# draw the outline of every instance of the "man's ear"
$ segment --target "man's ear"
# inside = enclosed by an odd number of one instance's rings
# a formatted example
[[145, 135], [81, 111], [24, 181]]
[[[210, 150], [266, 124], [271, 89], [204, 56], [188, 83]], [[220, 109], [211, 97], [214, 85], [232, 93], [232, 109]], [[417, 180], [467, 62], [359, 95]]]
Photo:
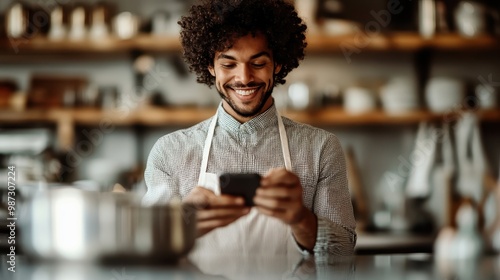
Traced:
[[208, 71], [209, 71], [211, 75], [215, 77], [215, 72], [213, 66], [209, 65], [211, 66], [208, 66]]
[[282, 65], [280, 64], [276, 64], [274, 70], [274, 74], [278, 74], [280, 71], [282, 67]]

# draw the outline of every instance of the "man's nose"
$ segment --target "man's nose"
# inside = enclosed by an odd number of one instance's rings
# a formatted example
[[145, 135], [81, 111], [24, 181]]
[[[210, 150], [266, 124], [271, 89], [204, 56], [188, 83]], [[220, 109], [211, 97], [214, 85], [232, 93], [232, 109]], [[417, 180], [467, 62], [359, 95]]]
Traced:
[[235, 81], [239, 82], [246, 85], [248, 83], [253, 81], [253, 76], [252, 69], [246, 65], [242, 65], [236, 69], [237, 72], [235, 76]]

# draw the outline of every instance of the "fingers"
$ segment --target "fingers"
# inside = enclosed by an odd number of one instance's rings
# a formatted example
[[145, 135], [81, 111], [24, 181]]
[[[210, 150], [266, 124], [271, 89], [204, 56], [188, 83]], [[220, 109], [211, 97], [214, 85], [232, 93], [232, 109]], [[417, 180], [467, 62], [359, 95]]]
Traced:
[[288, 211], [284, 209], [270, 209], [265, 207], [257, 206], [257, 210], [261, 213], [268, 216], [274, 217], [279, 219], [285, 223], [291, 225], [301, 221], [304, 216], [305, 211], [304, 210], [298, 211]]
[[298, 201], [282, 200], [277, 199], [273, 198], [269, 198], [260, 196], [256, 196], [255, 198], [254, 196], [254, 201], [255, 205], [261, 207], [269, 209], [275, 211], [287, 211], [287, 210], [296, 208], [296, 207], [301, 205], [301, 202]]
[[300, 181], [298, 177], [294, 174], [287, 170], [283, 168], [276, 168], [268, 171], [268, 173], [263, 177], [261, 181], [261, 185], [262, 187], [266, 187], [274, 185], [280, 185], [292, 187], [298, 184], [300, 184]]
[[213, 194], [213, 192], [207, 189], [200, 187], [195, 187], [184, 199], [183, 201], [186, 202], [194, 204], [197, 208], [201, 209], [206, 208], [209, 204], [210, 196], [215, 194]]
[[258, 211], [262, 214], [278, 218], [287, 224], [293, 224], [302, 219], [305, 213], [302, 198], [302, 187], [299, 178], [293, 173], [283, 168], [279, 168], [275, 169], [271, 169], [261, 181], [261, 187], [257, 189], [254, 201]]
[[226, 226], [232, 223], [241, 217], [249, 213], [250, 208], [246, 207], [241, 207], [237, 208], [225, 208], [213, 209], [199, 210], [197, 213], [197, 236], [200, 237], [216, 228]]
[[197, 216], [197, 220], [200, 221], [204, 221], [217, 219], [224, 220], [222, 219], [234, 218], [238, 218], [248, 213], [251, 210], [247, 207], [243, 207], [241, 208], [224, 208], [214, 209], [202, 210], [198, 211]]
[[190, 203], [194, 204], [197, 209], [197, 236], [200, 237], [216, 228], [225, 226], [231, 223], [250, 212], [250, 208], [244, 206], [244, 200], [242, 197], [238, 197], [227, 195], [216, 196], [212, 191], [202, 187], [196, 187], [185, 197], [184, 201]]
[[258, 188], [256, 191], [256, 196], [266, 198], [273, 198], [283, 200], [290, 200], [299, 199], [301, 198], [301, 194], [302, 193], [297, 190], [293, 190], [289, 187], [280, 185], [281, 186], [276, 187], [262, 188]]
[[289, 201], [296, 201], [294, 200], [302, 201], [302, 189], [299, 178], [294, 174], [282, 168], [277, 169], [271, 169], [265, 177], [261, 181], [261, 187], [256, 190], [256, 197], [261, 198], [270, 198], [282, 201], [284, 202]]
[[210, 206], [211, 208], [216, 207], [232, 207], [243, 206], [244, 204], [244, 200], [242, 197], [238, 197], [227, 195], [214, 196], [210, 198]]
[[198, 209], [217, 208], [222, 207], [231, 207], [240, 206], [244, 205], [244, 200], [242, 197], [238, 197], [227, 195], [223, 195], [219, 196], [215, 195], [212, 191], [202, 187], [196, 187], [185, 197], [184, 201], [190, 203], [194, 204]]

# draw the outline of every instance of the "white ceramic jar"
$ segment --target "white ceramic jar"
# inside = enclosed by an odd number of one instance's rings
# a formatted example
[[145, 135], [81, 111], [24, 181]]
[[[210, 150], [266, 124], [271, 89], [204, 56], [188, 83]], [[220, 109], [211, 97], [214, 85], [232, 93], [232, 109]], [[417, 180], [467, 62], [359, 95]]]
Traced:
[[407, 77], [395, 77], [389, 81], [386, 85], [381, 88], [380, 95], [383, 107], [385, 112], [389, 114], [402, 114], [413, 110], [418, 109], [419, 105], [417, 90], [417, 84], [415, 80], [411, 78]]
[[425, 92], [425, 98], [427, 105], [432, 112], [439, 113], [445, 113], [457, 108], [461, 108], [465, 101], [466, 87], [464, 82], [460, 80], [455, 78], [443, 77], [434, 77], [429, 80], [426, 87]]
[[376, 107], [376, 100], [375, 95], [373, 91], [367, 88], [359, 87], [350, 87], [345, 90], [344, 95], [344, 108], [346, 112], [353, 114], [358, 114], [363, 113], [374, 110]]
[[471, 37], [479, 35], [485, 33], [486, 29], [486, 7], [478, 2], [472, 1], [461, 1], [458, 5], [455, 11], [455, 20], [458, 32], [463, 36], [467, 37]]

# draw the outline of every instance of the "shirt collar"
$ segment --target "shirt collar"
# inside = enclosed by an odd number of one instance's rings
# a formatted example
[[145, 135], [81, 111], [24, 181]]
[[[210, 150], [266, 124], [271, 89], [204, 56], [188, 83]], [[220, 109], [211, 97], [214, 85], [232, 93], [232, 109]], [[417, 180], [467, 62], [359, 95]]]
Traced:
[[251, 132], [255, 132], [259, 130], [274, 126], [277, 126], [276, 109], [274, 102], [273, 102], [272, 106], [268, 109], [262, 113], [248, 121], [242, 124], [232, 116], [226, 112], [221, 103], [218, 108], [217, 112], [218, 116], [218, 125], [226, 130], [234, 132], [238, 132], [243, 129]]

